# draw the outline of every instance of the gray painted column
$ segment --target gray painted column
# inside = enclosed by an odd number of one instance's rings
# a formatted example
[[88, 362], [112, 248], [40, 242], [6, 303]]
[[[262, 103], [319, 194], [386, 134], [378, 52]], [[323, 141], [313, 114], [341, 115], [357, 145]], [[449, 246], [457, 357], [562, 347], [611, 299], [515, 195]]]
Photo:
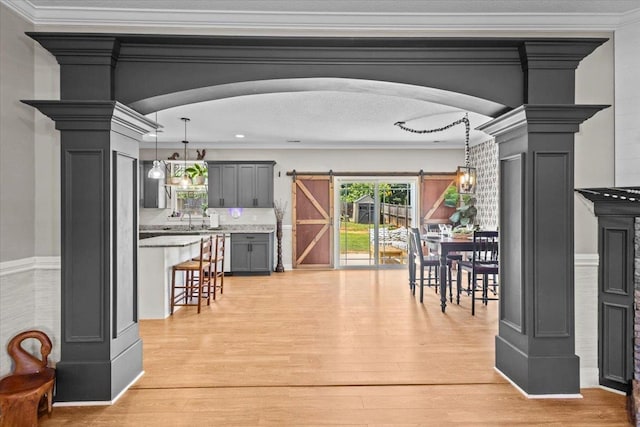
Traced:
[[523, 41], [519, 47], [525, 83], [524, 104], [575, 104], [575, 70], [582, 59], [590, 54], [606, 40], [600, 39], [530, 39]]
[[[70, 38], [66, 33], [52, 33], [41, 44], [54, 55], [60, 66], [60, 93], [61, 99], [76, 100], [115, 100], [115, 69], [120, 50], [120, 41], [113, 35], [80, 33]], [[33, 33], [26, 33], [33, 37]]]
[[56, 401], [111, 401], [142, 373], [142, 342], [139, 336], [137, 305], [137, 269], [138, 143], [143, 134], [156, 127], [155, 123], [136, 112], [114, 101], [25, 101], [55, 121], [57, 129], [61, 131], [61, 231], [62, 241], [61, 272], [62, 326], [61, 359], [57, 366]]
[[574, 133], [579, 131], [579, 124], [607, 106], [597, 105], [524, 105], [478, 128], [494, 136], [499, 145], [500, 179], [500, 301], [499, 332], [496, 338], [496, 368], [528, 394], [578, 394], [580, 389], [579, 374], [579, 359], [575, 352], [574, 315], [574, 210], [573, 206], [574, 152]]

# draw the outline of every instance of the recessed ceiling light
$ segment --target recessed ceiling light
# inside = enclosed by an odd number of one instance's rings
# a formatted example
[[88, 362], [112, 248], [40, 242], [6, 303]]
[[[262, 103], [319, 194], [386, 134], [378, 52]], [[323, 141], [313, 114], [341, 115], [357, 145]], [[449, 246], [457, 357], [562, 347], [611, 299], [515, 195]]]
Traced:
[[245, 135], [243, 134], [236, 134], [235, 137], [238, 138], [245, 138]]

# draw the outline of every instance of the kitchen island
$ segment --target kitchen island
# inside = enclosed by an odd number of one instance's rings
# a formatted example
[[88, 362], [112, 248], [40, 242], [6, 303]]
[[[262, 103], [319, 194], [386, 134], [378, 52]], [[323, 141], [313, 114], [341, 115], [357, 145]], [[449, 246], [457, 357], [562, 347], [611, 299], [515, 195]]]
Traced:
[[[201, 238], [206, 236], [198, 235], [168, 235], [139, 240], [138, 263], [138, 319], [164, 319], [170, 315], [170, 300], [172, 267], [177, 264], [199, 255]], [[182, 275], [177, 274], [176, 280], [183, 280]]]
[[274, 242], [275, 224], [222, 224], [215, 228], [195, 225], [189, 226], [183, 224], [177, 225], [166, 224], [162, 225], [139, 225], [141, 243], [159, 236], [182, 236], [187, 235], [194, 236], [216, 234], [223, 234], [225, 238], [225, 249], [224, 272], [242, 275], [247, 274], [269, 275], [274, 268]]

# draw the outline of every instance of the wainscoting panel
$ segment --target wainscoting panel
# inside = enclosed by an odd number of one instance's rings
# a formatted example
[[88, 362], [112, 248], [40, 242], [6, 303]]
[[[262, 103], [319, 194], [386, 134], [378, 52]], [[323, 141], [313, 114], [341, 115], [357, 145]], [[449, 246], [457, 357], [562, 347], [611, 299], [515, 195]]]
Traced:
[[580, 358], [580, 388], [587, 388], [599, 387], [598, 366], [598, 264], [598, 253], [592, 254], [575, 254], [575, 267], [574, 272], [575, 276], [575, 352]]
[[[60, 358], [60, 341], [61, 337], [60, 328], [60, 262], [59, 257], [50, 257], [42, 258], [34, 257], [21, 260], [0, 263], [0, 376], [8, 374], [11, 370], [11, 361], [6, 352], [6, 347], [10, 339], [18, 333], [30, 329], [39, 329], [46, 333], [52, 340], [53, 347], [50, 357], [50, 361], [55, 364]], [[35, 352], [39, 352], [39, 346], [33, 342], [33, 348], [26, 349]]]
[[[10, 372], [10, 361], [4, 350], [10, 338], [20, 331], [35, 327], [45, 331], [52, 340], [54, 346], [49, 360], [56, 362], [60, 359], [60, 280], [59, 257], [56, 262], [50, 261], [43, 264], [47, 268], [31, 266], [25, 271], [0, 275], [0, 353], [0, 376]], [[580, 378], [581, 388], [598, 387], [597, 321], [598, 254], [575, 254], [575, 339], [576, 353], [580, 358]], [[14, 305], [15, 298], [26, 298], [27, 294], [31, 298], [35, 295], [34, 304], [26, 306]], [[291, 269], [291, 252], [283, 254], [287, 271]], [[286, 238], [291, 238], [291, 225], [282, 228]], [[5, 262], [0, 269], [6, 271]]]

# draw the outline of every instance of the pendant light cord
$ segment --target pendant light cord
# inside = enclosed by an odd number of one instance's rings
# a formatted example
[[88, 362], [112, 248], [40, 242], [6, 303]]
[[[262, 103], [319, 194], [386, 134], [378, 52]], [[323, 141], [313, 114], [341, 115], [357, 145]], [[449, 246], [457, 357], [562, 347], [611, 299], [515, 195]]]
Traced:
[[187, 122], [191, 119], [184, 117], [180, 119], [184, 121], [184, 140], [182, 141], [184, 145], [184, 174], [186, 174], [187, 164], [187, 146], [188, 142], [187, 137]]
[[[158, 134], [159, 128], [156, 128], [155, 137], [155, 160], [158, 161]], [[158, 115], [156, 110], [155, 115], [155, 119], [156, 125], [158, 122]]]
[[470, 167], [469, 151], [470, 123], [468, 117], [468, 113], [465, 113], [465, 116], [445, 126], [438, 128], [422, 130], [418, 130], [410, 128], [405, 126], [405, 122], [401, 121], [394, 123], [395, 126], [397, 126], [406, 131], [419, 134], [423, 134], [439, 132], [446, 130], [450, 128], [459, 124], [464, 123], [465, 127], [465, 166]]

